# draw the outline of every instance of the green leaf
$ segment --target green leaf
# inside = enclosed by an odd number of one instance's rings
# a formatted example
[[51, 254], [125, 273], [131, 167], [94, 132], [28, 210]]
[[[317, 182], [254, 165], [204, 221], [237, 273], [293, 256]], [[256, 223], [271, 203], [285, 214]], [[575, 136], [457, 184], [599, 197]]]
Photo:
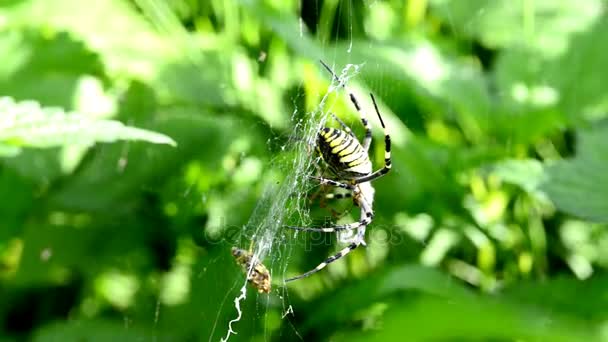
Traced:
[[0, 198], [11, 199], [8, 201], [4, 201], [0, 207], [0, 235], [0, 249], [2, 249], [2, 244], [10, 237], [21, 232], [23, 225], [28, 218], [29, 211], [36, 205], [34, 186], [17, 172], [8, 167], [4, 167], [0, 172]]
[[[194, 155], [201, 154], [206, 166], [220, 164], [233, 139], [245, 131], [235, 121], [224, 117], [216, 117], [206, 112], [200, 117], [187, 110], [176, 110], [152, 123], [178, 139], [179, 149], [174, 150], [152, 148], [148, 145], [131, 146], [126, 155], [124, 147], [116, 144], [103, 147], [103, 152], [96, 155], [79, 169], [79, 173], [67, 181], [60, 191], [55, 192], [52, 200], [57, 206], [89, 210], [106, 210], [120, 203], [126, 206], [130, 199], [136, 198], [143, 185], [148, 184], [154, 188], [171, 177], [181, 173], [180, 167], [188, 162]], [[97, 188], [96, 196], [90, 196], [90, 188]], [[246, 134], [255, 134], [252, 129]], [[118, 174], [121, 182], [115, 181]], [[122, 162], [126, 165], [117, 167]]]
[[386, 311], [375, 318], [362, 315], [368, 320], [376, 320], [381, 328], [370, 331], [341, 331], [334, 335], [335, 339], [340, 341], [355, 340], [376, 340], [380, 341], [397, 340], [406, 336], [406, 340], [418, 341], [437, 340], [451, 340], [523, 339], [534, 341], [579, 341], [596, 337], [591, 325], [575, 316], [556, 314], [541, 307], [530, 306], [525, 303], [512, 303], [499, 296], [479, 295], [469, 291], [462, 285], [436, 270], [413, 265], [406, 265], [381, 274], [366, 277], [355, 284], [343, 287], [311, 304], [311, 310], [315, 311], [301, 329], [325, 327], [333, 329], [359, 319], [360, 313], [380, 303], [386, 307]]
[[2, 144], [0, 144], [0, 157], [12, 157], [16, 156], [21, 153], [21, 148], [14, 146]]
[[475, 0], [471, 1], [447, 0], [434, 0], [430, 3], [457, 34], [466, 34], [479, 39], [487, 46], [491, 48], [519, 46], [523, 46], [543, 55], [558, 55], [567, 49], [569, 37], [575, 33], [583, 31], [599, 20], [602, 7], [602, 0], [589, 0], [582, 2], [574, 2], [567, 0], [526, 0], [515, 2], [508, 0]]
[[50, 324], [36, 331], [32, 340], [37, 342], [56, 341], [88, 341], [95, 342], [107, 341], [111, 340], [116, 342], [121, 341], [149, 340], [162, 341], [169, 341], [174, 340], [178, 337], [169, 335], [165, 332], [157, 332], [156, 329], [141, 327], [127, 327], [122, 322], [106, 320], [76, 320]]
[[65, 31], [86, 43], [91, 49], [100, 54], [104, 63], [112, 73], [118, 72], [147, 78], [155, 72], [156, 63], [160, 60], [166, 58], [168, 54], [175, 53], [168, 39], [163, 40], [129, 2], [118, 0], [111, 0], [93, 3], [88, 3], [69, 0], [59, 0], [51, 2], [43, 0], [26, 0], [17, 5], [5, 10], [9, 25], [15, 26], [47, 27], [47, 31]]
[[506, 340], [541, 341], [573, 341], [598, 340], [598, 336], [589, 324], [584, 324], [575, 318], [562, 316], [523, 306], [512, 305], [489, 297], [447, 299], [424, 295], [412, 300], [396, 300], [389, 303], [390, 307], [380, 321], [381, 329], [365, 332], [348, 332], [333, 340], [340, 341], [392, 341], [401, 339], [415, 341], [502, 341]]
[[517, 185], [526, 191], [531, 193], [536, 192], [545, 177], [542, 163], [537, 160], [531, 159], [522, 160], [508, 159], [497, 163], [492, 167], [495, 174], [499, 176], [505, 182]]
[[[608, 275], [604, 274], [596, 274], [583, 282], [579, 281], [575, 278], [563, 274], [555, 278], [542, 282], [524, 281], [509, 288], [505, 289], [503, 296], [511, 302], [547, 308], [553, 312], [565, 315], [568, 314], [578, 317], [589, 319], [598, 322], [605, 321], [608, 317], [608, 298], [605, 294], [605, 290], [608, 283]], [[583, 297], [579, 294], [585, 294]]]
[[550, 58], [537, 54], [532, 50], [518, 47], [504, 51], [498, 56], [495, 73], [500, 96], [500, 111], [495, 116], [502, 135], [508, 135], [511, 141], [532, 141], [545, 134], [557, 131], [567, 125], [581, 125], [588, 121], [605, 117], [608, 110], [608, 95], [602, 86], [608, 77], [608, 51], [604, 48], [608, 43], [608, 21], [602, 20], [585, 31], [572, 36], [569, 42], [570, 48], [563, 54], [555, 58]]
[[542, 187], [548, 194], [550, 198], [558, 208], [570, 214], [594, 221], [608, 222], [608, 124], [605, 123], [594, 128], [582, 131], [577, 135], [578, 139], [577, 153], [574, 158], [557, 162], [547, 167], [547, 180]]
[[591, 27], [586, 31], [574, 36], [570, 43], [568, 51], [553, 62], [542, 68], [538, 77], [542, 81], [546, 80], [547, 84], [556, 88], [559, 95], [559, 104], [564, 114], [575, 123], [583, 121], [579, 119], [593, 119], [605, 117], [608, 110], [608, 94], [605, 90], [605, 81], [608, 77], [608, 49], [604, 48], [608, 45], [608, 21], [604, 18]]
[[[317, 302], [312, 303], [311, 308], [315, 313], [309, 317], [302, 327], [304, 330], [320, 326], [330, 325], [336, 322], [344, 323], [352, 318], [353, 313], [364, 308], [371, 303], [384, 300], [398, 293], [409, 292], [424, 293], [443, 298], [468, 298], [472, 293], [437, 270], [417, 265], [405, 265], [400, 267], [394, 267], [386, 272], [367, 277], [363, 280], [354, 284], [342, 288], [322, 298]], [[361, 301], [352, 301], [351, 298], [366, 298]]]
[[83, 75], [89, 75], [106, 81], [105, 72], [98, 55], [91, 52], [83, 42], [76, 40], [65, 32], [55, 32], [48, 34], [32, 29], [14, 28], [16, 29], [4, 30], [0, 29], [0, 55], [6, 56], [6, 63], [0, 64], [0, 95], [9, 95], [16, 99], [34, 99], [46, 106], [60, 106], [68, 109], [73, 103], [74, 93]]
[[11, 97], [1, 97], [0, 102], [0, 142], [6, 145], [17, 147], [27, 147], [44, 148], [75, 145], [88, 146], [98, 142], [113, 142], [121, 140], [139, 140], [157, 144], [165, 144], [176, 146], [175, 141], [166, 135], [138, 128], [126, 126], [122, 122], [111, 120], [99, 120], [76, 113], [67, 113], [59, 108], [50, 107], [44, 108], [34, 101], [15, 102]]

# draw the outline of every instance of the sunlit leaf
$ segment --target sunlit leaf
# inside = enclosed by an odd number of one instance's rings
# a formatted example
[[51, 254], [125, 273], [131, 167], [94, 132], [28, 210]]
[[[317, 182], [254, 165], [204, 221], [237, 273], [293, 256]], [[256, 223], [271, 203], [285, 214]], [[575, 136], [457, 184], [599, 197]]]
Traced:
[[496, 76], [500, 102], [499, 112], [496, 118], [503, 135], [514, 141], [530, 141], [541, 135], [557, 131], [567, 125], [581, 125], [590, 120], [596, 120], [605, 116], [608, 109], [608, 95], [602, 89], [601, 85], [608, 76], [606, 65], [608, 53], [603, 47], [608, 43], [608, 22], [602, 19], [584, 31], [571, 36], [569, 43], [570, 48], [558, 57], [550, 58], [538, 54], [533, 51], [520, 48], [509, 49], [499, 55], [496, 64]]
[[0, 98], [0, 141], [6, 145], [18, 147], [30, 147], [43, 148], [72, 145], [80, 145], [87, 146], [99, 142], [114, 142], [120, 140], [139, 140], [159, 144], [176, 145], [175, 141], [166, 135], [137, 128], [127, 126], [118, 121], [110, 120], [99, 120], [76, 113], [67, 113], [61, 109], [52, 107], [42, 108], [37, 102], [31, 101], [16, 102], [9, 97]]
[[21, 152], [21, 148], [14, 146], [2, 144], [0, 146], [0, 156], [5, 157], [12, 157], [17, 155]]
[[572, 34], [583, 31], [600, 19], [600, 15], [603, 4], [601, 0], [591, 0], [580, 3], [564, 0], [525, 0], [514, 3], [508, 0], [479, 0], [469, 1], [447, 0], [432, 0], [432, 5], [446, 22], [450, 25], [456, 34], [463, 34], [478, 38], [490, 48], [523, 45], [539, 53], [546, 55], [554, 55], [564, 52], [568, 46], [568, 40]]
[[[180, 171], [179, 167], [186, 163], [189, 158], [200, 154], [204, 154], [206, 166], [221, 164], [222, 158], [229, 146], [227, 142], [239, 131], [232, 120], [209, 117], [198, 117], [187, 111], [188, 115], [182, 115], [168, 116], [164, 119], [157, 122], [157, 126], [178, 139], [179, 148], [175, 150], [159, 149], [144, 145], [133, 146], [127, 151], [121, 146], [105, 146], [105, 151], [97, 156], [84, 166], [79, 174], [69, 180], [61, 190], [56, 192], [53, 197], [53, 202], [63, 207], [76, 208], [91, 210], [101, 210], [114, 205], [119, 202], [124, 203], [129, 198], [136, 197], [143, 185], [149, 182], [156, 185], [171, 175], [178, 175]], [[99, 189], [95, 196], [88, 195], [92, 186]], [[121, 182], [115, 181], [119, 175]]]
[[126, 1], [114, 0], [92, 3], [77, 2], [69, 0], [58, 0], [51, 3], [43, 0], [25, 0], [7, 11], [8, 23], [17, 26], [49, 27], [53, 31], [67, 31], [99, 53], [111, 72], [117, 72], [147, 78], [154, 75], [157, 63], [175, 51], [169, 48], [168, 41], [160, 38], [142, 16], [137, 13], [135, 6]]
[[500, 177], [503, 181], [517, 185], [529, 192], [537, 191], [545, 176], [542, 163], [533, 159], [529, 159], [527, 160], [504, 160], [495, 164], [492, 168], [494, 173]]
[[547, 85], [558, 90], [559, 103], [564, 115], [576, 124], [580, 124], [581, 121], [606, 117], [608, 109], [608, 93], [602, 90], [604, 82], [608, 77], [608, 51], [602, 47], [608, 45], [608, 20], [599, 20], [599, 21], [587, 30], [572, 37], [568, 50], [557, 59], [541, 68], [539, 77], [546, 78]]

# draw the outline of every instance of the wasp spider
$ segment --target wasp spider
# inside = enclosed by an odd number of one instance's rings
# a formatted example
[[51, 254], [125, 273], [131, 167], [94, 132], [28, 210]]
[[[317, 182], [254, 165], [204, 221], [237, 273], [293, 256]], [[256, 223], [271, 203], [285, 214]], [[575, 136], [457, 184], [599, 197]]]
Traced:
[[[293, 229], [307, 231], [332, 232], [352, 231], [356, 229], [356, 234], [350, 240], [349, 245], [337, 253], [329, 257], [313, 269], [303, 274], [287, 279], [286, 282], [297, 280], [311, 275], [321, 270], [331, 263], [346, 255], [361, 245], [366, 245], [364, 240], [366, 228], [372, 221], [374, 215], [373, 211], [374, 189], [370, 182], [388, 173], [391, 168], [391, 141], [373, 94], [370, 95], [374, 108], [384, 132], [385, 150], [384, 167], [372, 173], [372, 164], [368, 154], [372, 138], [371, 126], [364, 112], [354, 94], [349, 93], [350, 100], [359, 114], [361, 122], [365, 129], [365, 136], [361, 144], [351, 129], [336, 117], [342, 129], [326, 127], [320, 129], [317, 135], [316, 147], [331, 172], [335, 175], [336, 179], [313, 177], [321, 183], [345, 189], [350, 192], [329, 194], [326, 198], [340, 199], [352, 197], [354, 204], [360, 208], [360, 218], [358, 222], [328, 227], [303, 227], [287, 226]], [[337, 76], [326, 64], [321, 61], [323, 65], [339, 83], [341, 81]]]
[[236, 247], [232, 247], [231, 252], [236, 261], [247, 275], [248, 282], [257, 289], [259, 293], [269, 293], [271, 290], [271, 280], [270, 273], [266, 267], [260, 262], [255, 257], [251, 250], [247, 251]]

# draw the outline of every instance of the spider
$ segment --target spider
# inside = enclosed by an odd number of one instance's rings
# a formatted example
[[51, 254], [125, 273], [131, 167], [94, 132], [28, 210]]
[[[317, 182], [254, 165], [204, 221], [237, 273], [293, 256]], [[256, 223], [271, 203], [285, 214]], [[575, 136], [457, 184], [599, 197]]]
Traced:
[[[329, 257], [312, 270], [286, 280], [288, 282], [307, 277], [321, 270], [331, 263], [343, 257], [361, 245], [366, 245], [364, 240], [366, 228], [373, 220], [373, 203], [375, 190], [370, 182], [387, 174], [391, 168], [391, 143], [390, 136], [383, 121], [373, 94], [370, 95], [374, 108], [384, 132], [385, 150], [384, 167], [372, 173], [372, 164], [368, 154], [372, 138], [371, 126], [368, 121], [364, 112], [354, 94], [349, 92], [349, 97], [360, 116], [361, 122], [365, 130], [365, 136], [361, 144], [349, 127], [336, 117], [342, 129], [326, 127], [321, 128], [317, 135], [316, 147], [321, 156], [336, 179], [332, 179], [320, 177], [312, 177], [321, 183], [348, 190], [350, 192], [329, 194], [325, 198], [339, 199], [344, 198], [352, 198], [355, 205], [360, 208], [360, 218], [358, 222], [328, 227], [307, 227], [287, 226], [288, 228], [305, 231], [334, 232], [352, 231], [356, 229], [356, 235], [351, 238], [348, 246]], [[339, 83], [339, 78], [322, 60], [321, 63]]]

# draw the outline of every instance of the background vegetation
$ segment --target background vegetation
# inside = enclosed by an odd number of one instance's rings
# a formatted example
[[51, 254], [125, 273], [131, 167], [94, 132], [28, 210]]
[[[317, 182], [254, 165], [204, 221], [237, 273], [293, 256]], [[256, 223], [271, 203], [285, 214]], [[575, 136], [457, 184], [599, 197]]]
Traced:
[[[0, 173], [0, 341], [165, 341], [219, 340], [236, 314], [232, 302], [244, 277], [228, 253], [233, 242], [247, 249], [247, 241], [230, 239], [248, 220], [267, 180], [278, 171], [272, 163], [293, 131], [292, 114], [297, 120], [316, 108], [331, 80], [317, 62], [321, 58], [339, 70], [348, 63], [364, 64], [350, 84], [369, 107], [368, 91], [375, 93], [393, 136], [394, 173], [376, 182], [376, 219], [368, 230], [368, 246], [314, 276], [283, 287], [281, 278], [308, 270], [339, 247], [333, 244], [311, 248], [289, 243], [290, 257], [265, 259], [274, 272], [273, 293], [260, 296], [250, 287], [233, 340], [308, 340], [591, 341], [608, 340], [608, 91], [608, 24], [605, 0], [533, 0], [289, 1], [267, 0], [106, 0], [102, 1], [46, 0], [10, 0], [0, 5], [0, 96]], [[355, 113], [343, 95], [337, 97], [333, 111], [360, 131]], [[372, 144], [374, 163], [381, 166], [383, 143]], [[312, 214], [323, 215], [323, 209], [311, 203]]]

